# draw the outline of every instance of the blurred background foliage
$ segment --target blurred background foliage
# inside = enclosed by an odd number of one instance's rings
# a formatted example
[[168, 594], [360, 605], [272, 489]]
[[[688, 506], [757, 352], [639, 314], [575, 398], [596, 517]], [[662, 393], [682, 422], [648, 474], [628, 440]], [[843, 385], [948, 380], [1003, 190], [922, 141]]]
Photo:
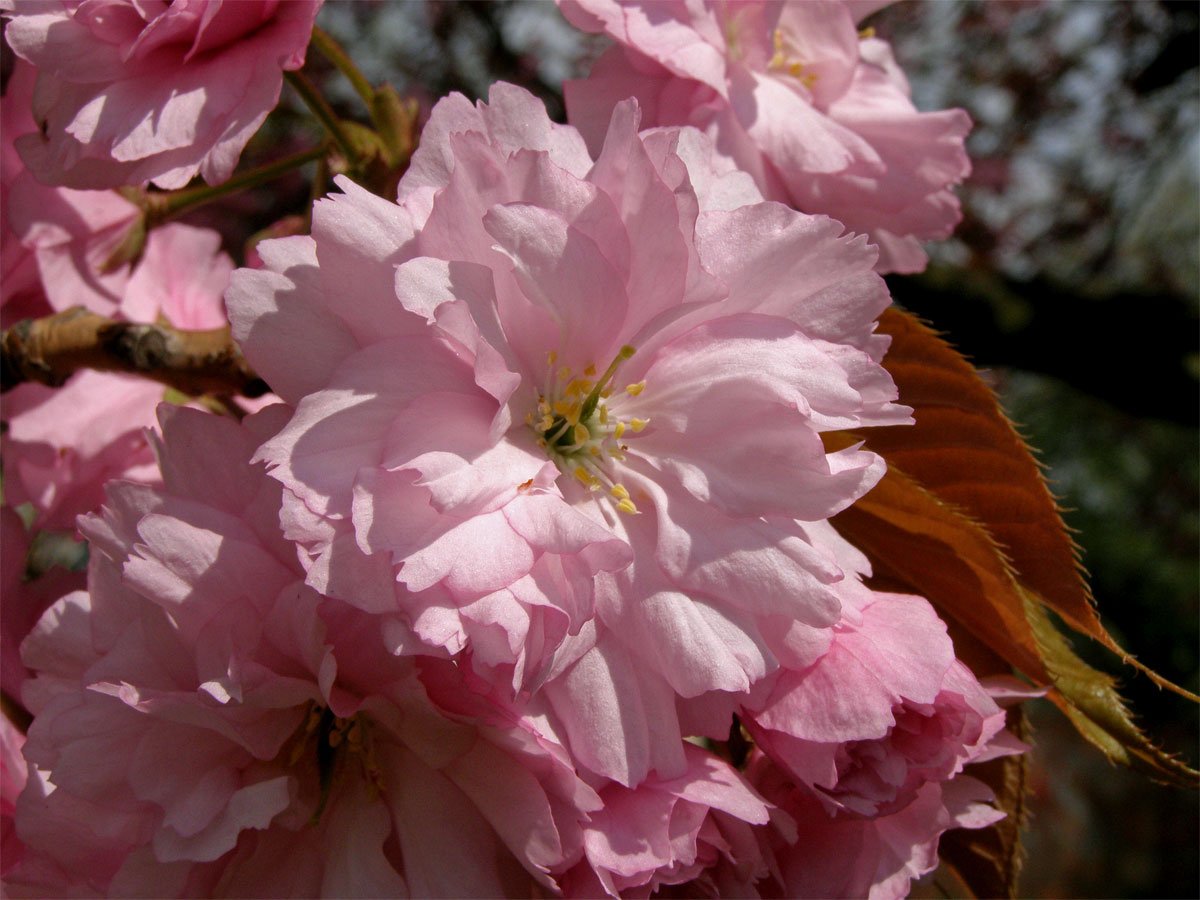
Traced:
[[[929, 248], [933, 265], [921, 277], [889, 278], [895, 299], [933, 322], [978, 365], [987, 367], [1007, 411], [1039, 453], [1080, 545], [1103, 621], [1121, 645], [1174, 681], [1197, 691], [1200, 585], [1200, 447], [1197, 354], [1200, 339], [1200, 6], [1194, 3], [1078, 2], [899, 4], [875, 16], [876, 30], [893, 42], [921, 110], [962, 105], [977, 122], [968, 144], [975, 171], [960, 191], [964, 220], [951, 240]], [[1034, 734], [1032, 817], [1020, 894], [1035, 897], [1196, 897], [1200, 891], [1197, 794], [1161, 788], [1110, 764], [1078, 742], [1065, 720], [1043, 703], [1029, 705]], [[1195, 707], [1126, 672], [1123, 690], [1152, 736], [1196, 764], [1199, 721]], [[1120, 673], [1111, 655], [1079, 639], [1075, 645], [1093, 665]]]
[[[1040, 457], [1082, 550], [1104, 624], [1124, 647], [1173, 681], [1198, 691], [1200, 577], [1200, 147], [1200, 4], [1166, 2], [943, 0], [888, 6], [868, 22], [893, 45], [921, 110], [963, 106], [977, 123], [968, 143], [975, 170], [960, 190], [964, 220], [951, 240], [929, 246], [931, 265], [924, 275], [888, 278], [895, 300], [933, 323], [983, 371]], [[1021, 897], [1195, 897], [1200, 895], [1200, 800], [1198, 794], [1162, 788], [1104, 761], [1046, 701], [1027, 704], [1034, 730], [1032, 811]], [[518, 82], [544, 99], [553, 118], [564, 121], [560, 82], [584, 75], [606, 40], [575, 32], [548, 1], [467, 2], [328, 2], [318, 19], [375, 83], [386, 81], [427, 108], [452, 89], [480, 99], [497, 79]], [[1124, 690], [1148, 733], [1195, 765], [1200, 724], [1195, 707], [1126, 671], [1106, 652], [1079, 639], [1076, 647], [1092, 664], [1124, 677]], [[194, 212], [187, 220], [221, 230], [234, 256], [252, 234], [305, 207], [311, 188], [311, 171]], [[244, 168], [310, 146], [317, 139], [296, 96], [285, 90], [282, 106], [242, 156]], [[356, 94], [316, 53], [306, 68], [346, 118], [364, 119]]]

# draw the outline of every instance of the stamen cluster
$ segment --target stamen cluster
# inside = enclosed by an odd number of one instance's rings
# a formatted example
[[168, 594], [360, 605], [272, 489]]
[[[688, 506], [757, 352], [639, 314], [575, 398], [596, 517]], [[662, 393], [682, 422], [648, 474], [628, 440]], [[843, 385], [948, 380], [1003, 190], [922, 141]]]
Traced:
[[803, 65], [795, 53], [795, 48], [791, 46], [783, 29], [777, 27], [772, 34], [772, 39], [774, 52], [768, 63], [768, 71], [785, 73], [797, 79], [807, 88], [811, 90], [815, 84], [818, 77], [815, 71], [805, 74]]
[[[610, 475], [611, 462], [623, 462], [628, 445], [619, 442], [626, 433], [639, 433], [648, 423], [648, 419], [632, 417], [624, 420], [611, 413], [607, 402], [613, 392], [613, 379], [619, 366], [636, 352], [632, 345], [624, 345], [602, 375], [597, 380], [595, 364], [588, 365], [580, 375], [573, 376], [570, 367], [565, 365], [554, 369], [559, 357], [553, 349], [547, 355], [548, 370], [544, 385], [537, 397], [537, 414], [527, 413], [526, 421], [538, 435], [538, 445], [545, 449], [563, 474], [574, 476], [591, 491], [606, 489], [620, 511], [633, 514], [638, 511], [626, 487]], [[644, 390], [645, 381], [626, 385], [625, 395], [637, 396]]]
[[319, 802], [310, 820], [310, 825], [315, 826], [319, 823], [329, 798], [339, 757], [354, 758], [360, 762], [367, 785], [368, 795], [373, 798], [383, 791], [382, 771], [375, 757], [368, 725], [360, 716], [337, 717], [329, 707], [315, 703], [310, 703], [305, 721], [292, 738], [290, 751], [286, 754], [287, 767], [295, 768], [305, 756], [315, 756], [320, 792]]

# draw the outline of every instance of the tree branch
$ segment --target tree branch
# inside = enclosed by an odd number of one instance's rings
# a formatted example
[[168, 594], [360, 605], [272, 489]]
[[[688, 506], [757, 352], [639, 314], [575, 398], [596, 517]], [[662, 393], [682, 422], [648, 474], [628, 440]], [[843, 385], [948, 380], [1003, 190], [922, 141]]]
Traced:
[[141, 375], [193, 396], [211, 393], [259, 397], [270, 388], [254, 373], [231, 338], [229, 327], [206, 331], [184, 331], [165, 325], [118, 322], [77, 307], [44, 318], [24, 320], [0, 333], [0, 392], [27, 381], [57, 387], [78, 370], [83, 369]]

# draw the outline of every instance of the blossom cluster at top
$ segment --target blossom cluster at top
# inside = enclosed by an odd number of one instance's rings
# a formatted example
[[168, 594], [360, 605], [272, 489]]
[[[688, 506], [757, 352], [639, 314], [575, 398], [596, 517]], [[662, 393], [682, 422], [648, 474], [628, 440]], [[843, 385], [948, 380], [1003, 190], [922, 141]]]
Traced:
[[823, 434], [912, 422], [881, 362], [889, 342], [874, 329], [890, 298], [879, 272], [921, 268], [920, 240], [947, 234], [958, 214], [950, 187], [966, 173], [964, 112], [917, 113], [885, 42], [857, 31], [867, 3], [627, 3], [562, 0], [569, 21], [618, 40], [589, 78], [565, 86], [571, 125], [556, 124], [528, 91], [499, 82], [478, 104], [454, 93], [435, 104], [395, 196], [377, 196], [347, 177], [311, 208], [311, 232], [258, 243], [256, 268], [234, 269], [214, 233], [179, 224], [154, 227], [139, 258], [114, 256], [138, 208], [107, 187], [222, 182], [278, 98], [283, 70], [301, 66], [318, 3], [88, 0], [57, 5], [15, 2], [5, 36], [19, 58], [4, 99], [4, 320], [79, 304], [114, 317], [204, 330], [225, 324], [274, 394], [241, 421], [195, 406], [155, 405], [162, 387], [125, 376], [81, 372], [59, 389], [24, 384], [5, 398], [4, 489], [43, 528], [76, 526], [91, 548], [88, 568], [58, 600], [15, 576], [7, 557], [30, 533], [7, 507], [4, 689], [34, 715], [26, 735], [4, 730], [4, 891], [15, 896], [648, 896], [652, 894], [898, 897], [934, 866], [941, 833], [997, 821], [991, 790], [963, 767], [1023, 749], [1004, 729], [1004, 685], [981, 683], [957, 657], [945, 626], [926, 599], [869, 588], [870, 562], [827, 521], [877, 484], [886, 462], [861, 444], [828, 451]]

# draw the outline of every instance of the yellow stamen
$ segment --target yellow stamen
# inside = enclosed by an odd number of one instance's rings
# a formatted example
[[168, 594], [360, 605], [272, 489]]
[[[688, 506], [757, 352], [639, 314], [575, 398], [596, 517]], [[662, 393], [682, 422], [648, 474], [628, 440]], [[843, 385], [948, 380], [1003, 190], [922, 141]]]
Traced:
[[634, 503], [630, 500], [626, 498], [621, 500], [616, 504], [616, 508], [620, 511], [630, 514], [636, 514], [638, 511]]
[[587, 443], [590, 439], [591, 436], [589, 431], [585, 425], [581, 424], [575, 424], [573, 432], [574, 442], [581, 445]]
[[573, 472], [574, 476], [585, 485], [591, 485], [595, 479], [583, 466], [578, 466]]
[[630, 496], [624, 485], [620, 483], [615, 483], [610, 491], [611, 495], [621, 500], [627, 500]]
[[860, 30], [857, 35], [861, 39], [867, 39], [875, 37], [875, 30], [873, 26], [869, 26]]
[[625, 431], [627, 427], [625, 423], [619, 421], [615, 427], [614, 432], [614, 438], [618, 439], [622, 436]]
[[600, 406], [598, 413], [599, 420], [601, 425], [607, 425], [608, 421], [608, 411], [607, 406]]
[[561, 381], [565, 381], [569, 379], [570, 375], [570, 368], [565, 365], [558, 370], [557, 378]]
[[643, 430], [647, 425], [649, 420], [636, 418], [630, 419], [630, 426], [633, 432], [637, 433]]
[[636, 383], [632, 384], [626, 386], [625, 391], [631, 396], [637, 396], [645, 389], [646, 382], [643, 380]]
[[590, 377], [595, 377], [596, 371], [594, 364], [589, 364], [584, 371], [584, 375]]

